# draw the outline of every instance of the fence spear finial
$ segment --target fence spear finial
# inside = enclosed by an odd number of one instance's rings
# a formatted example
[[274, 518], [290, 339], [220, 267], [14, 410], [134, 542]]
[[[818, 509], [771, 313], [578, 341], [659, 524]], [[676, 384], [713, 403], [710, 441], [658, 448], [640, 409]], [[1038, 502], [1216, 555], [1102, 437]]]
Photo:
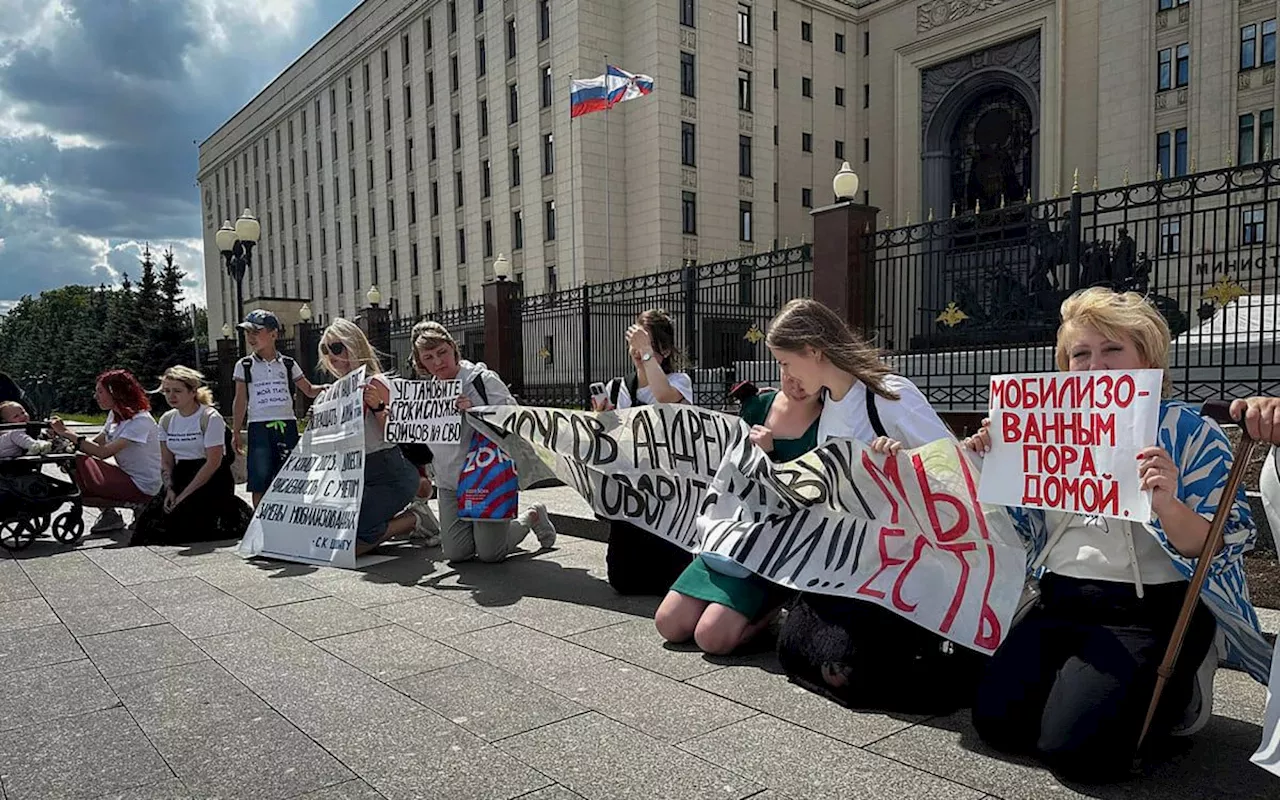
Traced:
[[1157, 164], [1155, 175], [1155, 181], [1161, 181], [1163, 178], [1162, 170], [1162, 166], [1158, 163]]
[[911, 218], [911, 214], [910, 210], [907, 210], [905, 218], [905, 225], [909, 227], [912, 223]]
[[980, 198], [975, 200], [975, 205], [974, 214], [980, 214], [981, 212]]
[[1055, 182], [1053, 188], [1053, 195], [1055, 198], [1060, 197], [1061, 193], [1060, 184], [1055, 178]]
[[870, 235], [872, 231], [870, 225], [870, 220], [864, 222], [864, 234]]
[[1073, 170], [1073, 175], [1072, 194], [1079, 193], [1080, 189], [1079, 182], [1079, 171], [1078, 167]]
[[885, 219], [885, 228], [892, 228], [892, 224], [890, 214], [886, 212]]
[[1027, 188], [1025, 196], [1025, 203], [1030, 204], [1032, 201], [1032, 197], [1031, 188]]
[[784, 237], [784, 248], [789, 248], [790, 246], [790, 242], [789, 237]]
[[954, 201], [951, 207], [951, 218], [955, 218], [957, 215], [957, 205]]
[[1123, 178], [1123, 185], [1128, 186], [1130, 182], [1130, 170], [1127, 164], [1124, 169]]
[[933, 222], [935, 218], [934, 210], [931, 206], [928, 211], [928, 221]]
[[1263, 160], [1270, 160], [1272, 156], [1272, 147], [1271, 142], [1268, 141], [1264, 147], [1263, 156]]
[[1006, 206], [1006, 199], [1003, 191], [1000, 195], [1000, 203], [999, 208], [1003, 210]]
[[1097, 174], [1093, 177], [1092, 186], [1092, 190], [1096, 192], [1099, 188], [1099, 178]]

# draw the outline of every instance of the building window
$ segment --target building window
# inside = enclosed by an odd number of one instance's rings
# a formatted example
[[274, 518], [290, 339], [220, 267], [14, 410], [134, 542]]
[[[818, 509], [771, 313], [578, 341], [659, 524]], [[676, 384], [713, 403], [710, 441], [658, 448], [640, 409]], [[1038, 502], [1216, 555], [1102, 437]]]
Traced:
[[680, 91], [683, 96], [692, 97], [696, 97], [696, 92], [695, 59], [693, 54], [685, 52], [681, 52], [680, 57]]
[[548, 176], [554, 174], [555, 169], [554, 150], [554, 139], [553, 134], [548, 133], [543, 136], [542, 147], [542, 158], [543, 176]]
[[432, 217], [438, 216], [440, 212], [439, 191], [439, 186], [438, 181], [432, 181], [430, 185], [430, 208]]
[[425, 49], [429, 51], [433, 46], [433, 30], [431, 18], [426, 18], [424, 25], [424, 39]]
[[439, 272], [442, 268], [442, 251], [441, 240], [439, 236], [433, 236], [433, 270]]
[[744, 70], [739, 70], [738, 75], [738, 110], [751, 112], [752, 108], [752, 72]]
[[802, 96], [808, 98], [812, 98], [812, 80], [808, 77], [802, 77], [801, 82], [801, 86]]
[[447, 16], [448, 34], [454, 34], [457, 32], [457, 26], [456, 3], [451, 0], [447, 5]]
[[523, 248], [524, 240], [523, 217], [522, 211], [518, 210], [513, 212], [512, 217], [512, 232], [513, 250], [519, 250]]
[[752, 177], [752, 138], [748, 136], [739, 135], [739, 175], [742, 177]]
[[1186, 175], [1188, 170], [1188, 129], [1184, 127], [1176, 129], [1174, 135], [1174, 176], [1180, 176]]
[[[546, 285], [547, 291], [553, 293], [558, 291], [557, 267], [553, 265], [547, 265]], [[544, 347], [549, 353], [553, 351], [552, 342], [552, 337], [546, 337], [544, 341]], [[549, 365], [551, 356], [548, 356], [548, 363]]]
[[[1240, 35], [1240, 55], [1239, 70], [1246, 70], [1254, 68], [1257, 64], [1257, 24], [1250, 24], [1241, 28]], [[1169, 50], [1160, 51], [1162, 65]]]
[[1170, 177], [1171, 173], [1171, 135], [1167, 132], [1162, 132], [1157, 135], [1157, 172], [1160, 177]]
[[1177, 6], [1187, 5], [1190, 0], [1159, 0], [1159, 10], [1169, 10]]
[[1176, 51], [1175, 74], [1176, 72], [1176, 86], [1181, 88], [1189, 84], [1189, 43], [1184, 43], [1177, 46]]
[[506, 20], [506, 56], [508, 60], [516, 58], [516, 46], [517, 42], [516, 35], [516, 21], [514, 17]]
[[834, 50], [839, 53], [846, 53], [845, 34], [836, 32], [834, 35]]
[[696, 197], [695, 193], [686, 191], [682, 193], [682, 234], [696, 235], [697, 229]]
[[406, 140], [406, 165], [407, 171], [412, 172], [414, 169], [414, 139], [411, 137]]
[[556, 240], [556, 205], [554, 200], [544, 201], [545, 237], [544, 241], [550, 242]]
[[412, 276], [417, 276], [419, 273], [419, 257], [418, 244], [414, 241], [411, 245], [411, 272]]
[[751, 6], [745, 3], [739, 3], [737, 14], [737, 29], [738, 43], [747, 46], [751, 46], [752, 42]]
[[436, 130], [436, 126], [429, 126], [428, 131], [429, 157], [430, 161], [435, 161], [438, 157]]
[[696, 27], [695, 23], [696, 13], [694, 0], [679, 0], [680, 24], [689, 27]]
[[802, 188], [801, 194], [802, 196], [802, 207], [807, 208], [812, 208], [812, 190], [809, 188]]
[[477, 68], [477, 76], [483, 76], [487, 74], [487, 55], [485, 39], [481, 37], [476, 40]]
[[457, 229], [457, 245], [458, 263], [461, 264], [465, 263], [467, 259], [466, 252], [466, 242], [465, 229]]
[[483, 221], [483, 258], [491, 258], [493, 255], [493, 242], [492, 221], [487, 219]]
[[451, 54], [449, 64], [449, 70], [450, 92], [456, 92], [459, 90], [460, 79], [458, 58], [457, 54]]
[[459, 113], [452, 114], [452, 140], [453, 150], [459, 150], [461, 146], [462, 131], [461, 130], [461, 119]]
[[863, 108], [865, 109], [869, 108], [870, 102], [870, 84], [864, 84], [863, 91]]
[[489, 136], [489, 120], [487, 99], [481, 99], [479, 102], [479, 119], [480, 137], [483, 138]]
[[411, 57], [410, 52], [410, 37], [408, 33], [404, 33], [402, 36], [402, 66], [409, 66]]
[[812, 26], [810, 22], [802, 21], [800, 28], [802, 41], [808, 42], [812, 42]]
[[745, 242], [752, 242], [752, 202], [740, 201], [739, 208], [739, 240]]
[[696, 166], [696, 131], [694, 123], [686, 122], [681, 122], [681, 162], [683, 166], [688, 166], [692, 167]]
[[834, 157], [838, 160], [843, 160], [845, 157], [844, 142], [841, 140], [835, 140], [834, 145]]
[[394, 203], [394, 199], [388, 199], [387, 203], [388, 211], [388, 229], [394, 231], [396, 227], [396, 220]]
[[411, 88], [408, 84], [403, 87], [403, 102], [405, 111], [404, 115], [406, 119], [412, 118], [412, 97]]
[[1276, 20], [1272, 19], [1262, 22], [1262, 34], [1261, 63], [1264, 65], [1274, 64], [1276, 60]]
[[1264, 206], [1256, 205], [1241, 209], [1241, 244], [1260, 244], [1265, 242], [1266, 232], [1266, 210]]
[[381, 54], [382, 76], [383, 80], [387, 80], [389, 77], [389, 54], [387, 49], [383, 49]]
[[542, 67], [541, 78], [541, 108], [545, 109], [551, 107], [553, 97], [551, 68], [549, 64]]
[[540, 0], [539, 5], [539, 42], [549, 40], [551, 29], [550, 0]]
[[843, 87], [834, 87], [834, 99], [835, 105], [843, 107], [845, 104], [845, 93]]
[[1238, 122], [1237, 151], [1240, 164], [1248, 164], [1254, 160], [1255, 146], [1255, 118], [1253, 113], [1239, 115]]
[[484, 0], [475, 0], [476, 10], [476, 16], [483, 14], [485, 8], [485, 4]]
[[455, 171], [455, 207], [462, 207], [464, 204], [464, 192], [463, 173], [460, 171]]
[[1274, 110], [1269, 109], [1259, 112], [1259, 122], [1258, 149], [1259, 160], [1271, 160], [1273, 156]]
[[511, 186], [520, 186], [520, 147], [513, 147], [511, 150]]
[[808, 132], [802, 132], [802, 151], [808, 153], [812, 153], [812, 134]]
[[1181, 245], [1181, 220], [1176, 218], [1160, 221], [1160, 255], [1171, 255], [1180, 253]]
[[408, 194], [409, 222], [412, 225], [416, 224], [417, 220], [416, 203], [416, 191], [410, 191]]
[[509, 125], [513, 125], [517, 123], [519, 118], [518, 111], [518, 101], [519, 103], [517, 84], [513, 83], [508, 86], [508, 119]]
[[429, 69], [426, 76], [427, 82], [427, 98], [429, 107], [434, 105], [435, 101], [435, 94], [434, 71]]
[[491, 161], [487, 159], [482, 162], [482, 197], [488, 199], [491, 195]]

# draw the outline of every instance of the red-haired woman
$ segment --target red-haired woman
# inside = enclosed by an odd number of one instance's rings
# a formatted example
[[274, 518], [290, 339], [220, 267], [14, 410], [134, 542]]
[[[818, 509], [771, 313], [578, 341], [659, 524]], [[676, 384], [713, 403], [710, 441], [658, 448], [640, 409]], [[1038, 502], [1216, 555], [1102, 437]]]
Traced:
[[[90, 439], [69, 430], [60, 419], [51, 419], [51, 427], [59, 435], [74, 442], [78, 452], [76, 478], [85, 506], [103, 508], [103, 513], [93, 530], [97, 532], [123, 527], [123, 521], [115, 508], [122, 505], [141, 505], [152, 499], [162, 488], [160, 450], [157, 425], [150, 413], [150, 404], [146, 394], [134, 376], [126, 370], [118, 369], [105, 372], [98, 377], [95, 389], [95, 398], [100, 408], [107, 412], [105, 424], [98, 435]], [[107, 463], [113, 457], [116, 463]]]

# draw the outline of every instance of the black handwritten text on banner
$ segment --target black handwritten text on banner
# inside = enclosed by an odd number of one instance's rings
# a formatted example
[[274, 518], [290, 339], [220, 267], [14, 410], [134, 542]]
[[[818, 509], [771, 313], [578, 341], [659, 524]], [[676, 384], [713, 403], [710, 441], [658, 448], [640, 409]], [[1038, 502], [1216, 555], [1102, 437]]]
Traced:
[[391, 399], [385, 433], [387, 441], [405, 444], [458, 444], [461, 440], [461, 414], [454, 403], [461, 394], [461, 382], [457, 380], [445, 381], [423, 381], [398, 378], [392, 381]]

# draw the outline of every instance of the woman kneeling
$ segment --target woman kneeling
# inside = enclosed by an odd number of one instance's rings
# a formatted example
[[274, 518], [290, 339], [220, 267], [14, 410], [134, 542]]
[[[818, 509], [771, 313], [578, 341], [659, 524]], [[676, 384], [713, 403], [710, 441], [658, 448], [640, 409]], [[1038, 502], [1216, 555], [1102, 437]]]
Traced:
[[[980, 684], [972, 718], [979, 735], [995, 748], [1034, 752], [1065, 779], [1092, 782], [1120, 779], [1130, 769], [1161, 659], [1170, 639], [1188, 583], [1219, 502], [1235, 502], [1225, 532], [1225, 547], [1216, 555], [1173, 674], [1164, 693], [1151, 730], [1151, 740], [1198, 731], [1211, 716], [1213, 672], [1219, 662], [1214, 632], [1222, 631], [1229, 660], [1239, 659], [1254, 677], [1265, 683], [1269, 652], [1248, 597], [1241, 557], [1257, 536], [1242, 489], [1236, 498], [1221, 497], [1231, 462], [1231, 450], [1221, 429], [1187, 404], [1162, 401], [1157, 445], [1140, 452], [1137, 465], [1141, 488], [1151, 491], [1153, 518], [1148, 524], [1085, 515], [1010, 509], [1024, 539], [1035, 544], [1033, 566], [1044, 566], [1040, 602], [1010, 633], [995, 654]], [[1170, 333], [1164, 318], [1139, 295], [1094, 287], [1071, 296], [1063, 305], [1055, 355], [1059, 369], [1066, 371], [1168, 369]], [[985, 428], [965, 443], [978, 453], [987, 452], [991, 440]]]
[[[701, 553], [679, 576], [656, 613], [655, 623], [659, 632], [666, 640], [677, 643], [693, 639], [705, 653], [725, 655], [743, 645], [769, 624], [790, 592], [715, 553]], [[740, 417], [751, 426], [751, 440], [777, 462], [791, 461], [816, 447], [821, 402], [818, 394], [808, 394], [794, 378], [783, 379], [781, 392], [769, 390], [744, 399]]]

